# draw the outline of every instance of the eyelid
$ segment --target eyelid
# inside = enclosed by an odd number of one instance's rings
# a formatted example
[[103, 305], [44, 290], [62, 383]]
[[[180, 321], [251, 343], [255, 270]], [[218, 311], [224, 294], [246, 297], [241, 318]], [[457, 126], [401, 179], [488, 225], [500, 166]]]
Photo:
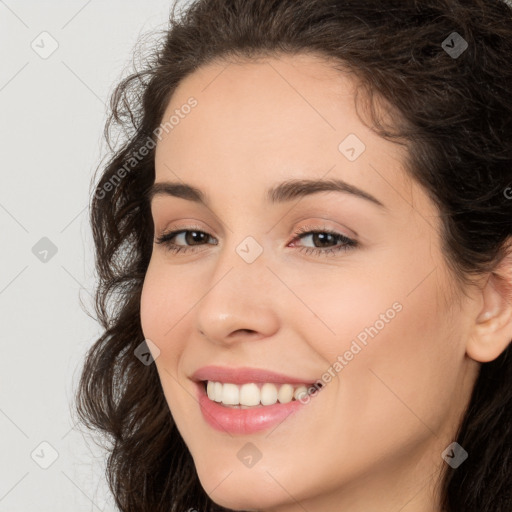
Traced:
[[338, 227], [331, 227], [326, 224], [317, 225], [311, 224], [307, 224], [299, 227], [294, 230], [295, 233], [305, 233], [311, 231], [320, 231], [335, 232], [345, 237], [354, 241], [358, 241], [358, 237], [356, 233], [346, 228]]
[[190, 231], [194, 230], [204, 232], [211, 236], [215, 237], [212, 233], [214, 230], [208, 224], [204, 223], [206, 227], [200, 225], [196, 219], [191, 218], [190, 220], [185, 219], [175, 222], [167, 224], [163, 229], [159, 230], [161, 234], [165, 234], [169, 233], [173, 231]]
[[[324, 226], [302, 226], [294, 230], [293, 237], [286, 245], [286, 248], [291, 244], [315, 234], [326, 233], [336, 238], [342, 245], [324, 248], [320, 247], [300, 247], [296, 250], [305, 254], [313, 254], [317, 257], [321, 257], [341, 254], [350, 250], [360, 248], [360, 243], [357, 237], [349, 237], [337, 230]], [[189, 225], [180, 227], [176, 226], [171, 229], [166, 230], [156, 238], [155, 243], [162, 244], [171, 254], [183, 253], [194, 254], [203, 251], [197, 247], [208, 244], [208, 243], [197, 246], [180, 245], [170, 241], [175, 237], [188, 232], [201, 232], [209, 238], [217, 239], [207, 231], [198, 226]], [[218, 245], [218, 241], [212, 245]]]
[[[348, 238], [355, 240], [359, 240], [359, 236], [356, 231], [338, 223], [329, 218], [309, 214], [309, 215], [294, 219], [293, 225], [297, 225], [305, 221], [306, 223], [297, 228], [291, 230], [296, 233], [305, 229], [316, 231], [324, 229], [338, 232]], [[218, 238], [213, 234], [215, 231], [209, 224], [204, 221], [199, 221], [192, 217], [190, 217], [166, 224], [164, 228], [158, 231], [164, 234], [174, 231], [181, 230], [195, 230], [205, 232], [209, 235]], [[206, 226], [206, 230], [200, 223]]]
[[[344, 226], [342, 226], [328, 218], [320, 217], [313, 217], [309, 216], [297, 219], [292, 223], [296, 225], [308, 218], [308, 222], [315, 222], [323, 225], [318, 226], [317, 224], [307, 224], [293, 230], [296, 232], [305, 228], [316, 231], [323, 229], [333, 230], [339, 232], [348, 238], [357, 239], [359, 234], [355, 231]], [[196, 230], [206, 232], [211, 236], [215, 236], [213, 233], [215, 230], [205, 222], [201, 221], [202, 224], [206, 225], [206, 229], [197, 223], [198, 221], [192, 217], [183, 219], [179, 221], [166, 224], [164, 228], [159, 231], [162, 233], [167, 233], [171, 231], [182, 230]], [[332, 227], [323, 224], [325, 223], [337, 224]], [[191, 225], [187, 223], [191, 221]]]

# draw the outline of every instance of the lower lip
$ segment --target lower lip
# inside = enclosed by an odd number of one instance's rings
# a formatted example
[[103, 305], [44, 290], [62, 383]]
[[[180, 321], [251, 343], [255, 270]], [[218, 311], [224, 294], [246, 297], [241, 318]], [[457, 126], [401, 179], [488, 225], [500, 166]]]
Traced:
[[204, 388], [204, 382], [197, 383], [199, 404], [203, 416], [206, 422], [213, 428], [219, 431], [231, 434], [240, 434], [245, 435], [264, 430], [282, 422], [290, 415], [307, 405], [298, 400], [294, 400], [285, 404], [278, 403], [266, 406], [257, 406], [247, 409], [242, 409], [223, 406], [219, 403], [209, 399]]

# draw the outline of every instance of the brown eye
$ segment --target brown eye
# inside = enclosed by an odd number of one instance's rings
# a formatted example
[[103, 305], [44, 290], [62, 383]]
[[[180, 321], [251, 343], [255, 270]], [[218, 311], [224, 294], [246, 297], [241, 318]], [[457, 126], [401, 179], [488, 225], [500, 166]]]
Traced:
[[[316, 230], [312, 230], [308, 227], [306, 227], [298, 230], [296, 234], [297, 235], [295, 240], [302, 240], [308, 237], [312, 237], [313, 247], [302, 247], [299, 249], [307, 254], [311, 253], [324, 255], [337, 253], [341, 251], [345, 251], [358, 246], [358, 242], [349, 238], [342, 234], [328, 229]], [[336, 242], [342, 245], [336, 246]]]
[[212, 237], [207, 233], [198, 229], [181, 229], [162, 234], [156, 241], [157, 244], [162, 244], [169, 250], [172, 252], [188, 251], [187, 247], [190, 246], [204, 245], [204, 243], [209, 241]]

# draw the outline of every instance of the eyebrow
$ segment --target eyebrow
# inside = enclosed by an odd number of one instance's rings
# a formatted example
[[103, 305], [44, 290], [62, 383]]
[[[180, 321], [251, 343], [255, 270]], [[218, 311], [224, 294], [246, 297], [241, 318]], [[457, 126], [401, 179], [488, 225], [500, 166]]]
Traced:
[[[321, 192], [330, 191], [340, 192], [354, 196], [372, 203], [382, 209], [387, 210], [386, 206], [374, 196], [363, 190], [340, 179], [319, 180], [309, 179], [292, 179], [278, 184], [267, 190], [266, 195], [267, 200], [273, 204], [286, 202], [295, 199]], [[150, 204], [155, 196], [171, 196], [181, 198], [203, 204], [208, 207], [209, 199], [207, 195], [199, 189], [191, 185], [178, 182], [157, 182], [152, 185], [147, 192], [146, 196]]]

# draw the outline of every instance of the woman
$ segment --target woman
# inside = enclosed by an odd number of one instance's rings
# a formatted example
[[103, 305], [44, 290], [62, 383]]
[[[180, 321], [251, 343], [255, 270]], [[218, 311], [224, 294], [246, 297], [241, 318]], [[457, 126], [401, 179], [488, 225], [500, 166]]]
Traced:
[[128, 134], [103, 170], [92, 199], [91, 214], [99, 277], [97, 312], [105, 332], [88, 353], [76, 398], [82, 421], [106, 433], [112, 442], [108, 480], [120, 511], [248, 510], [269, 511], [510, 512], [512, 505], [512, 361], [512, 66], [512, 11], [505, 2], [442, 0], [403, 1], [345, 0], [198, 0], [172, 18], [169, 32], [144, 66], [116, 87], [110, 124], [118, 125]]

